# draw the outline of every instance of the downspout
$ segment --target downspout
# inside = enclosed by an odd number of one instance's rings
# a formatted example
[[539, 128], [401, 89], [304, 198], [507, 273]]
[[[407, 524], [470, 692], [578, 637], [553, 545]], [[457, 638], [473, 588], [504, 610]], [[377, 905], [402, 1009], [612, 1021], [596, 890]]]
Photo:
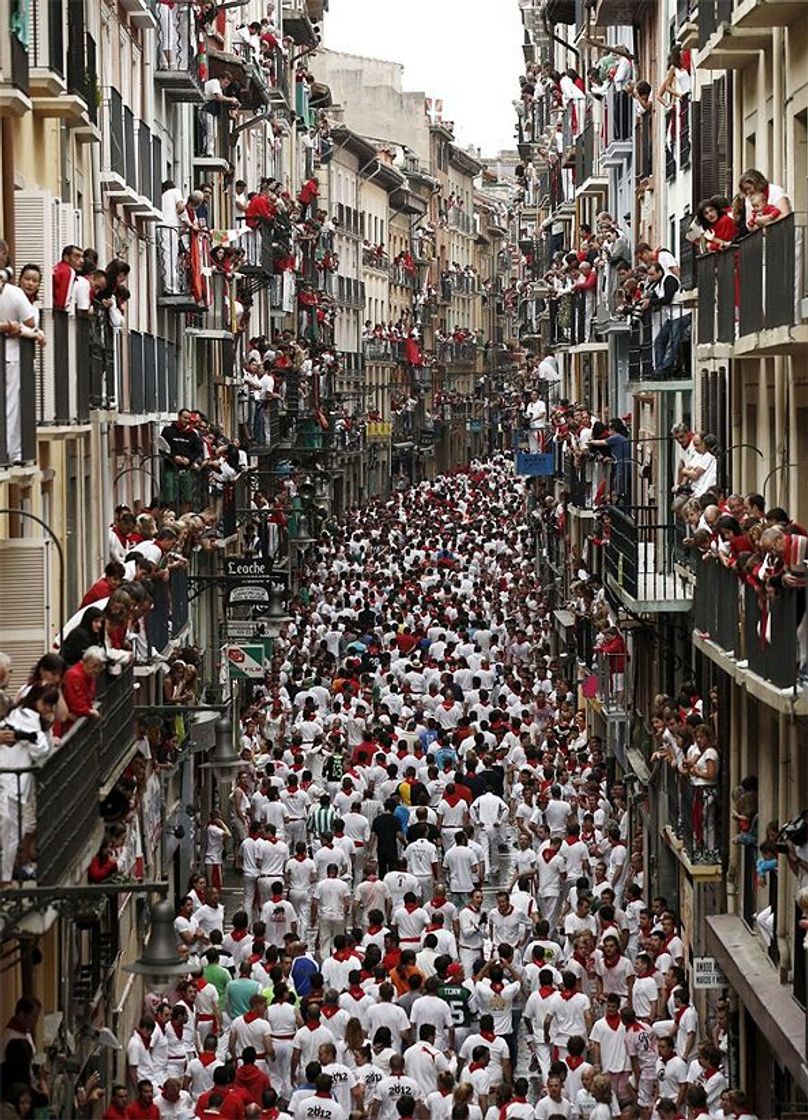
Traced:
[[3, 117], [0, 120], [0, 150], [2, 154], [2, 197], [3, 229], [9, 249], [9, 258], [12, 263], [16, 263], [14, 186], [15, 172], [13, 122], [11, 118]]

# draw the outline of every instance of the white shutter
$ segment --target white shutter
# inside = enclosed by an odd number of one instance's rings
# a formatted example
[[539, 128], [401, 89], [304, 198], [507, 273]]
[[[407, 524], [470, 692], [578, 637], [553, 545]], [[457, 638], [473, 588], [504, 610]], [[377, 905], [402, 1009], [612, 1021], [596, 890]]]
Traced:
[[0, 540], [0, 649], [12, 659], [11, 685], [9, 689], [12, 693], [25, 683], [30, 669], [49, 647], [48, 628], [47, 549], [45, 540], [34, 538]]
[[68, 203], [57, 202], [58, 214], [58, 243], [56, 247], [57, 252], [60, 256], [64, 246], [76, 243], [75, 218], [76, 211], [72, 205]]
[[55, 245], [56, 236], [55, 223], [56, 211], [52, 194], [48, 190], [27, 189], [15, 191], [15, 227], [17, 264], [34, 263], [41, 267], [43, 280], [40, 293], [44, 307], [52, 307], [52, 296], [51, 273], [58, 259], [59, 250]]
[[54, 343], [52, 310], [42, 310], [40, 324], [48, 340], [48, 345], [41, 347], [37, 346], [35, 353], [36, 397], [37, 423], [51, 423], [55, 416], [55, 366], [56, 348]]

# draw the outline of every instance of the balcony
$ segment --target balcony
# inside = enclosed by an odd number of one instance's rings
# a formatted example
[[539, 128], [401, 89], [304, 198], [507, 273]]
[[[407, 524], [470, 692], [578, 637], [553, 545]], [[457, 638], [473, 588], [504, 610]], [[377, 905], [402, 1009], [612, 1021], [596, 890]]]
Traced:
[[[110, 88], [102, 106], [102, 145], [100, 179], [102, 188], [109, 202], [129, 208], [140, 206], [140, 196], [138, 188], [138, 170], [135, 145], [134, 118], [130, 109], [124, 106], [120, 93], [115, 88]], [[152, 185], [150, 180], [146, 188], [151, 191]]]
[[474, 297], [478, 292], [477, 276], [459, 273], [453, 273], [451, 276], [451, 281], [454, 294], [466, 297]]
[[[83, 0], [68, 0], [67, 31], [67, 89], [68, 97], [64, 99], [65, 121], [80, 142], [100, 142], [102, 136], [98, 130], [100, 98], [96, 57], [96, 42], [86, 30]], [[53, 115], [64, 115], [60, 112]]]
[[577, 197], [586, 197], [605, 194], [608, 188], [608, 180], [596, 169], [595, 156], [594, 125], [590, 120], [585, 126], [581, 134], [575, 139], [574, 174]]
[[600, 29], [612, 26], [631, 26], [642, 23], [646, 13], [652, 6], [652, 0], [600, 0], [594, 18], [594, 27]]
[[29, 52], [21, 39], [12, 29], [12, 9], [17, 7], [11, 0], [0, 0], [0, 23], [3, 28], [3, 33], [0, 37], [0, 116], [21, 116], [31, 110], [29, 62]]
[[676, 7], [676, 33], [677, 41], [685, 48], [691, 48], [697, 46], [698, 36], [698, 0], [677, 0]]
[[468, 214], [463, 207], [455, 206], [448, 207], [447, 217], [448, 228], [454, 230], [470, 235], [474, 234], [474, 224], [472, 215]]
[[679, 304], [629, 317], [629, 381], [636, 390], [678, 391], [691, 388], [692, 374], [690, 359], [692, 315]]
[[336, 206], [336, 216], [338, 227], [338, 231], [364, 239], [365, 235], [365, 215], [349, 205], [338, 202]]
[[138, 417], [167, 415], [176, 411], [178, 404], [178, 389], [176, 349], [174, 344], [163, 338], [131, 330], [128, 337], [128, 376], [124, 382], [120, 403], [120, 411]]
[[146, 634], [149, 650], [149, 658], [153, 653], [161, 654], [165, 652], [171, 642], [175, 642], [186, 628], [189, 619], [188, 578], [188, 568], [179, 568], [172, 571], [168, 581], [152, 580], [152, 595], [153, 605], [146, 618]]
[[207, 261], [207, 240], [202, 233], [182, 227], [159, 224], [155, 227], [157, 243], [159, 272], [159, 281], [157, 298], [158, 306], [172, 309], [180, 313], [193, 312], [206, 309], [210, 303], [210, 294], [208, 284], [202, 270]]
[[683, 856], [693, 873], [700, 878], [720, 878], [723, 874], [720, 849], [721, 838], [720, 823], [721, 796], [719, 787], [695, 786], [688, 775], [663, 762], [656, 778], [660, 798], [659, 811], [660, 818], [666, 820], [665, 831], [671, 847]]
[[346, 306], [352, 306], [364, 308], [365, 304], [365, 285], [363, 281], [347, 277], [338, 276], [336, 298], [339, 303]]
[[73, 317], [63, 310], [43, 310], [41, 322], [48, 340], [47, 346], [38, 351], [35, 361], [36, 399], [36, 422], [38, 426], [70, 432], [78, 425], [89, 423], [91, 409], [114, 409], [117, 404], [116, 374], [120, 366], [119, 356], [121, 335], [113, 330], [103, 309], [96, 309], [92, 318]]
[[697, 261], [699, 304], [698, 345], [710, 346], [719, 343], [731, 345], [734, 357], [801, 354], [808, 350], [808, 282], [805, 275], [806, 262], [804, 254], [797, 252], [797, 243], [804, 239], [805, 229], [797, 230], [793, 214], [741, 239], [738, 249], [702, 256]]
[[[0, 335], [0, 400], [16, 399], [18, 412], [18, 422], [11, 431], [8, 426], [8, 408], [0, 409], [0, 470], [17, 464], [33, 462], [37, 459], [36, 425], [36, 413], [35, 342], [29, 339], [10, 340]], [[16, 384], [8, 376], [7, 353], [16, 345], [19, 351], [19, 379]]]
[[805, 15], [805, 7], [804, 0], [735, 0], [732, 15], [732, 26], [740, 30], [790, 26]]
[[711, 643], [726, 654], [732, 655], [741, 648], [739, 631], [740, 611], [740, 584], [735, 572], [714, 559], [695, 560], [694, 572], [696, 579], [693, 599], [694, 625], [699, 643]]
[[[91, 843], [99, 821], [99, 792], [117, 777], [129, 756], [133, 740], [134, 676], [130, 667], [116, 677], [106, 675], [98, 681], [97, 702], [101, 717], [80, 719], [67, 732], [61, 742], [40, 764], [25, 771], [0, 771], [13, 785], [26, 786], [28, 776], [33, 780], [33, 805], [35, 810], [36, 882], [38, 886], [55, 886], [73, 881], [71, 873], [76, 861]], [[20, 819], [14, 840], [18, 853], [21, 847], [23, 827]], [[9, 836], [5, 830], [0, 843]]]
[[390, 274], [391, 282], [400, 286], [415, 290], [419, 287], [417, 272], [408, 272], [403, 264], [392, 264]]
[[404, 342], [396, 340], [366, 339], [363, 343], [363, 353], [367, 362], [393, 362], [404, 361]]
[[149, 128], [144, 121], [138, 121], [136, 128], [136, 145], [138, 201], [132, 208], [134, 215], [141, 220], [156, 223], [162, 219], [162, 190], [160, 178], [162, 168], [161, 143], [157, 137], [153, 137]]
[[234, 333], [234, 312], [233, 299], [235, 292], [235, 279], [228, 277], [222, 270], [214, 269], [209, 276], [204, 277], [208, 303], [207, 309], [198, 307], [194, 319], [187, 329], [188, 334], [197, 337], [222, 340], [229, 343]]
[[390, 270], [390, 265], [387, 257], [383, 254], [379, 254], [372, 248], [363, 248], [362, 253], [362, 260], [363, 266], [374, 270], [384, 274], [388, 274]]
[[759, 51], [771, 49], [771, 23], [738, 25], [731, 22], [733, 6], [733, 0], [699, 0], [699, 46], [698, 67], [716, 70], [742, 69], [756, 62]]
[[158, 5], [159, 20], [157, 32], [157, 54], [155, 81], [170, 102], [189, 102], [200, 105], [204, 102], [202, 84], [198, 73], [196, 32], [193, 7], [177, 3], [174, 7]]
[[283, 20], [283, 34], [291, 38], [296, 45], [311, 48], [316, 47], [319, 37], [312, 23], [312, 19], [309, 13], [310, 5], [304, 0], [284, 0], [282, 8]]
[[673, 524], [660, 522], [656, 505], [628, 506], [625, 510], [613, 505], [608, 510], [611, 526], [605, 559], [605, 584], [633, 613], [687, 612], [691, 605], [691, 591], [688, 582], [674, 566], [675, 529]]
[[60, 0], [34, 0], [32, 7], [31, 39], [29, 45], [29, 86], [35, 109], [43, 115], [60, 115], [55, 110], [62, 100], [62, 95], [66, 95], [65, 66], [64, 3]]
[[438, 351], [438, 360], [444, 364], [471, 363], [476, 362], [477, 345], [473, 342], [444, 342], [439, 344]]

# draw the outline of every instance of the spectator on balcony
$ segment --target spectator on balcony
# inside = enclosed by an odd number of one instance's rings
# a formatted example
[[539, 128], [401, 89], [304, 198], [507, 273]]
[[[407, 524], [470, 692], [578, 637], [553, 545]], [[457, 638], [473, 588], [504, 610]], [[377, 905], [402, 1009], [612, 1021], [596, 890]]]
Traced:
[[630, 454], [631, 448], [628, 431], [623, 421], [618, 417], [613, 417], [608, 423], [608, 434], [603, 438], [594, 438], [589, 441], [589, 449], [603, 448], [607, 452], [612, 462], [610, 490], [617, 504], [630, 504], [631, 481], [630, 464]]
[[217, 129], [216, 122], [222, 115], [241, 106], [238, 97], [231, 94], [236, 87], [231, 74], [224, 72], [220, 78], [209, 78], [204, 84], [203, 93], [205, 102], [200, 111], [200, 120], [203, 142], [203, 157], [214, 158]]
[[693, 437], [693, 452], [689, 464], [681, 469], [680, 476], [683, 481], [683, 490], [689, 489], [692, 496], [698, 498], [712, 490], [716, 485], [718, 464], [715, 452], [719, 449], [716, 437], [711, 434], [702, 434], [695, 433]]
[[161, 480], [160, 501], [163, 506], [179, 507], [184, 512], [191, 509], [196, 471], [204, 456], [204, 446], [198, 432], [191, 425], [191, 415], [189, 409], [180, 409], [176, 420], [162, 429], [160, 442], [161, 458]]
[[52, 293], [53, 307], [57, 310], [69, 310], [72, 306], [74, 286], [77, 273], [83, 267], [84, 255], [82, 250], [78, 245], [69, 244], [63, 248], [60, 261], [54, 266], [52, 273]]
[[4, 719], [3, 728], [15, 732], [15, 739], [10, 743], [0, 742], [0, 835], [2, 842], [0, 881], [8, 884], [12, 879], [19, 851], [21, 877], [34, 878], [36, 868], [30, 865], [33, 852], [31, 841], [36, 825], [35, 806], [35, 785], [32, 773], [27, 772], [32, 765], [49, 754], [52, 746], [50, 730], [60, 698], [59, 689], [51, 685], [36, 685], [28, 690], [26, 694]]
[[12, 278], [8, 272], [0, 270], [0, 333], [5, 336], [6, 449], [9, 463], [16, 464], [22, 462], [22, 437], [20, 407], [21, 403], [21, 363], [20, 337], [34, 339], [41, 345], [45, 345], [45, 336], [37, 327], [38, 313], [23, 290], [12, 282]]
[[95, 705], [96, 687], [97, 679], [105, 669], [108, 660], [106, 652], [100, 645], [91, 645], [85, 649], [82, 659], [67, 670], [63, 678], [62, 687], [65, 702], [68, 708], [68, 718], [60, 726], [60, 735], [64, 735], [76, 720], [82, 718], [98, 718], [100, 713]]
[[530, 453], [538, 453], [544, 450], [547, 423], [547, 407], [545, 402], [541, 397], [538, 390], [534, 390], [524, 409], [524, 415], [528, 431], [528, 448]]
[[680, 44], [675, 44], [668, 55], [666, 76], [657, 94], [657, 99], [666, 106], [692, 93], [692, 60], [690, 51], [682, 48]]
[[106, 265], [107, 285], [101, 296], [101, 300], [113, 300], [121, 290], [126, 288], [126, 282], [131, 270], [130, 263], [120, 258], [115, 258]]
[[689, 339], [691, 330], [691, 315], [682, 310], [680, 292], [680, 282], [677, 275], [670, 271], [666, 273], [660, 263], [654, 262], [648, 266], [647, 283], [647, 293], [637, 306], [638, 312], [650, 311], [652, 316], [654, 359], [654, 368], [656, 375], [666, 378], [681, 364], [683, 347]]
[[680, 277], [680, 267], [673, 253], [663, 247], [654, 248], [647, 242], [640, 242], [636, 247], [635, 253], [637, 258], [646, 268], [655, 262], [660, 265], [665, 275], [671, 273], [678, 278]]
[[714, 252], [729, 248], [732, 243], [737, 239], [738, 229], [729, 200], [719, 195], [715, 195], [699, 204], [696, 215], [697, 221], [702, 229], [707, 251]]
[[89, 606], [85, 609], [80, 624], [73, 628], [65, 640], [60, 652], [68, 668], [74, 665], [83, 659], [85, 651], [91, 646], [104, 645], [104, 626], [105, 618], [103, 610], [95, 606]]
[[80, 318], [90, 318], [102, 309], [110, 309], [113, 300], [102, 298], [108, 282], [107, 273], [103, 270], [97, 269], [89, 274], [79, 275], [76, 280], [74, 291], [74, 300], [76, 316]]
[[756, 169], [748, 169], [739, 179], [739, 192], [743, 196], [746, 225], [749, 230], [768, 225], [792, 213], [791, 203], [783, 188], [769, 182], [763, 174]]
[[681, 769], [688, 777], [694, 789], [693, 812], [693, 836], [696, 849], [703, 852], [715, 852], [717, 847], [717, 792], [720, 760], [715, 733], [708, 724], [701, 724], [693, 731], [694, 741], [681, 764]]

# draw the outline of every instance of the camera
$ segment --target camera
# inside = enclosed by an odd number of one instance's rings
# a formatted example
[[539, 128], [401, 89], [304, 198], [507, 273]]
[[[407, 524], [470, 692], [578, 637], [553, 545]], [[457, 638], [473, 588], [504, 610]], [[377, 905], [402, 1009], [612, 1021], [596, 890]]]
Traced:
[[11, 727], [7, 724], [2, 724], [2, 730], [9, 730], [13, 731], [15, 738], [15, 742], [27, 742], [32, 744], [37, 742], [37, 735], [35, 731], [28, 732], [15, 728]]
[[797, 816], [783, 825], [778, 833], [775, 845], [777, 851], [782, 853], [788, 851], [788, 845], [792, 844], [796, 847], [802, 846], [808, 839], [808, 810], [805, 810]]

